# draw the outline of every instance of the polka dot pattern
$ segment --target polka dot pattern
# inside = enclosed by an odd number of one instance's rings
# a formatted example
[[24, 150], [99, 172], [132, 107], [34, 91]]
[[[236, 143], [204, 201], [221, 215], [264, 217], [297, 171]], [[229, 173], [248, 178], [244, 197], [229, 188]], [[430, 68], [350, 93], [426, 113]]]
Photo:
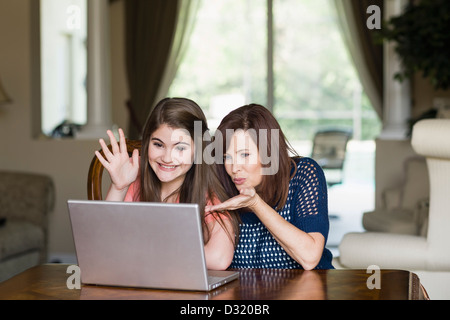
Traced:
[[[287, 200], [285, 205], [278, 213], [286, 220], [305, 232], [321, 232], [327, 240], [329, 224], [328, 217], [326, 181], [322, 170], [316, 162], [309, 158], [298, 158], [297, 163], [297, 172], [290, 182]], [[240, 237], [231, 266], [233, 268], [255, 268], [298, 269], [303, 267], [289, 256], [273, 237], [268, 230], [257, 217], [254, 213], [241, 213]], [[328, 249], [324, 248], [322, 258], [316, 269], [328, 269], [333, 268], [331, 264], [332, 256]]]

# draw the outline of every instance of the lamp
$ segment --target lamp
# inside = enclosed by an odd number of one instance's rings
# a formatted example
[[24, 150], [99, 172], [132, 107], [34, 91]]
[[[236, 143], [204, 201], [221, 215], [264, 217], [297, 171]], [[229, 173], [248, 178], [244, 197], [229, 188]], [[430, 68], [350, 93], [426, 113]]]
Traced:
[[11, 101], [9, 97], [6, 93], [4, 89], [3, 88], [1, 81], [0, 79], [0, 104], [3, 104]]

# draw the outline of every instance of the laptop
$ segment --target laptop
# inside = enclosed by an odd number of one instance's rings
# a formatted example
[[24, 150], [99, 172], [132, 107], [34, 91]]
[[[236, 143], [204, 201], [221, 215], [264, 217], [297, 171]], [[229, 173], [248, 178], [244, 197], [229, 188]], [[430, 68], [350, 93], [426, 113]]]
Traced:
[[179, 204], [136, 202], [123, 202], [68, 200], [68, 206], [78, 264], [81, 271], [81, 283], [86, 284], [114, 286], [203, 291], [209, 291], [238, 278], [239, 273], [235, 271], [213, 271], [206, 268], [201, 222], [197, 204]]

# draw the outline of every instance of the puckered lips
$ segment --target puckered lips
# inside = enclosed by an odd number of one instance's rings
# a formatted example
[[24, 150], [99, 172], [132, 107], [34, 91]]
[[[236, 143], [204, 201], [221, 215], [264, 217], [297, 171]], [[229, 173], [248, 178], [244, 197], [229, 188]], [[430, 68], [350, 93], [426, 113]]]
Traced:
[[241, 185], [245, 183], [246, 179], [244, 178], [233, 178], [233, 182], [237, 185]]

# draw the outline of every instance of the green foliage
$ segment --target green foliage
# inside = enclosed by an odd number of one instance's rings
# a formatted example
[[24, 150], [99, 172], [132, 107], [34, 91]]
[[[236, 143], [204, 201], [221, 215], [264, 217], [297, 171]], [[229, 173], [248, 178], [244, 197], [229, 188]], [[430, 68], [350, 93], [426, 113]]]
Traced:
[[441, 89], [445, 90], [450, 88], [450, 1], [446, 0], [423, 0], [416, 5], [409, 4], [404, 13], [397, 17], [392, 18], [386, 22], [379, 35], [382, 39], [395, 42], [396, 46], [395, 50], [399, 55], [402, 61], [404, 67], [404, 71], [397, 73], [394, 77], [401, 81], [406, 78], [411, 78], [416, 72], [421, 72], [425, 78], [429, 78], [435, 89]]

